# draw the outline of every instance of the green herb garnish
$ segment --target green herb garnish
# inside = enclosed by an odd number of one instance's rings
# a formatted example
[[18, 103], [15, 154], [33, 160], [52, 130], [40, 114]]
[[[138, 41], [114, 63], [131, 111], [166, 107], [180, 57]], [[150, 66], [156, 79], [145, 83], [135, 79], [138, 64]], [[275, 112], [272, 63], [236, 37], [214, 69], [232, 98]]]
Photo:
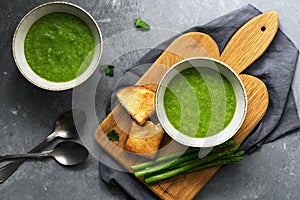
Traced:
[[136, 18], [134, 22], [135, 22], [135, 26], [140, 29], [143, 30], [149, 30], [150, 28], [149, 24], [148, 24], [140, 18]]
[[103, 65], [100, 66], [100, 71], [105, 72], [105, 75], [108, 76], [112, 77], [114, 74], [114, 66], [107, 64]]
[[113, 129], [112, 129], [108, 132], [107, 136], [109, 140], [114, 141], [119, 141], [119, 134]]

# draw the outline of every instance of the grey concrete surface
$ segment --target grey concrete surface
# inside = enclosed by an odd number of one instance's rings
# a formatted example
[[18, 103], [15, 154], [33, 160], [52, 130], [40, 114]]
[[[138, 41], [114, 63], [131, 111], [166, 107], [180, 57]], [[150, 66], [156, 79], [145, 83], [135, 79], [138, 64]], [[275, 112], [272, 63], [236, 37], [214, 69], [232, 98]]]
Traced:
[[[123, 55], [122, 51], [128, 53], [127, 57], [117, 57], [121, 67], [116, 68], [115, 78], [105, 79], [107, 86], [107, 90], [111, 90], [114, 84], [125, 70], [135, 63], [145, 52], [171, 36], [190, 27], [203, 24], [231, 11], [250, 3], [262, 11], [274, 10], [278, 11], [280, 19], [280, 28], [300, 49], [300, 17], [298, 13], [300, 4], [297, 0], [285, 1], [259, 0], [203, 0], [183, 1], [179, 0], [151, 1], [144, 0], [132, 1], [110, 0], [91, 0], [87, 1], [71, 0], [71, 1], [87, 10], [95, 19], [99, 25], [105, 41], [103, 62], [110, 59], [109, 53], [117, 50], [112, 44], [115, 37], [128, 33], [133, 35], [132, 42], [117, 46], [118, 55]], [[40, 89], [30, 84], [18, 71], [13, 60], [11, 47], [14, 30], [21, 19], [29, 10], [48, 0], [0, 0], [0, 131], [0, 154], [26, 152], [45, 138], [53, 129], [54, 121], [58, 115], [72, 107], [72, 91], [56, 92], [51, 92]], [[294, 133], [269, 144], [264, 145], [259, 151], [247, 156], [241, 162], [222, 168], [205, 187], [195, 199], [231, 200], [247, 199], [264, 199], [268, 200], [299, 199], [300, 195], [300, 168], [299, 133]], [[51, 159], [41, 160], [29, 160], [22, 164], [16, 173], [0, 186], [0, 199], [11, 200], [51, 199], [62, 200], [71, 199], [75, 200], [88, 199], [125, 199], [129, 198], [117, 187], [109, 187], [100, 181], [98, 169], [98, 162], [91, 154], [86, 163], [82, 165], [69, 168], [61, 166]], [[134, 30], [133, 19], [137, 17], [141, 17], [151, 25], [152, 30], [146, 33]], [[298, 63], [293, 86], [298, 107], [300, 110], [300, 67]], [[97, 91], [102, 99], [97, 101], [108, 101], [107, 91]], [[140, 49], [135, 53], [129, 56], [128, 49]], [[104, 111], [99, 111], [99, 121], [103, 116]], [[160, 32], [158, 38], [156, 32]], [[55, 145], [56, 141], [49, 148]]]

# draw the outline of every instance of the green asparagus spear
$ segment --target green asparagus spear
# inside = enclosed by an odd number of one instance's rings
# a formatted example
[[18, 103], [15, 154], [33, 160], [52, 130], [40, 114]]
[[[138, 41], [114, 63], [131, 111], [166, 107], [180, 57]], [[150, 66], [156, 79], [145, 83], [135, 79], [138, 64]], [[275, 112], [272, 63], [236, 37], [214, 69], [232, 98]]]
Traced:
[[[137, 171], [144, 168], [151, 166], [155, 164], [161, 163], [161, 162], [169, 160], [183, 156], [194, 152], [199, 151], [199, 148], [192, 148], [176, 153], [161, 157], [157, 158], [156, 160], [143, 163], [132, 166], [131, 168], [133, 171]], [[210, 152], [211, 153], [215, 152], [226, 147], [233, 145], [235, 142], [231, 140], [232, 141], [228, 141], [220, 145], [214, 147]]]
[[[224, 155], [224, 156], [216, 158], [219, 160], [222, 159], [227, 159], [235, 157], [242, 156], [244, 155], [244, 151], [239, 151], [239, 152], [232, 154], [228, 155]], [[172, 167], [172, 169], [178, 168], [183, 166], [188, 165], [194, 161], [195, 160], [189, 160], [191, 161], [187, 161], [183, 163], [181, 163], [177, 165]]]
[[243, 156], [237, 156], [235, 157], [229, 158], [227, 159], [219, 160], [215, 162], [204, 164], [206, 165], [201, 165], [190, 170], [188, 172], [200, 171], [201, 170], [208, 168], [219, 166], [232, 163], [235, 162], [237, 162], [243, 159]]
[[178, 158], [178, 159], [165, 163], [161, 164], [162, 165], [155, 166], [151, 168], [147, 168], [141, 171], [135, 172], [135, 176], [137, 177], [141, 177], [158, 171], [170, 168], [171, 167], [182, 162], [184, 162], [198, 157], [198, 153], [196, 152], [194, 152], [194, 153], [186, 155], [186, 156]]
[[228, 159], [216, 161], [217, 162], [208, 163], [195, 167], [193, 167], [197, 165], [196, 161], [194, 164], [193, 164], [179, 168], [160, 174], [149, 177], [145, 179], [146, 184], [147, 183], [151, 183], [159, 181], [164, 179], [169, 178], [181, 173], [186, 172], [190, 172], [202, 170], [208, 168], [219, 166], [232, 163], [235, 162], [237, 162], [243, 159], [242, 155], [241, 157], [236, 157]]
[[[164, 174], [168, 174], [171, 176], [175, 175], [179, 173], [183, 170], [185, 171], [202, 164], [210, 162], [217, 159], [233, 153], [239, 149], [240, 144], [238, 144], [233, 147], [232, 148], [219, 153], [214, 154], [201, 159], [197, 159], [189, 164], [179, 168], [170, 171]], [[192, 153], [192, 154], [182, 157], [167, 163], [161, 164], [161, 165], [150, 168], [138, 172], [134, 172], [136, 177], [147, 176], [151, 174], [151, 173], [155, 173], [161, 170], [169, 169], [174, 166], [184, 162], [189, 161], [193, 159], [198, 158], [198, 153]], [[155, 176], [159, 176], [161, 175], [157, 175]]]
[[143, 163], [132, 166], [131, 169], [135, 171], [151, 166], [157, 163], [158, 163], [169, 160], [180, 157], [180, 156], [189, 154], [200, 150], [197, 148], [189, 148], [191, 149], [187, 149], [187, 150], [176, 153], [161, 157], [157, 158], [156, 160]]

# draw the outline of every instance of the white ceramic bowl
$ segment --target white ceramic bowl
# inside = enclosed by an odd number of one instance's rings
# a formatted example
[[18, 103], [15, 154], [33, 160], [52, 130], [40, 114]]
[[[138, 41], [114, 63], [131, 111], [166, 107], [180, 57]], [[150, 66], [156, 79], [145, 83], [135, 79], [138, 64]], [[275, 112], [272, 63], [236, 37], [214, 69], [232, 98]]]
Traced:
[[[70, 89], [77, 86], [82, 83], [90, 77], [97, 67], [99, 63], [102, 52], [103, 45], [101, 32], [96, 22], [90, 14], [79, 6], [70, 3], [64, 2], [50, 2], [41, 5], [33, 9], [28, 13], [24, 16], [18, 25], [14, 34], [12, 47], [14, 59], [19, 70], [28, 81], [41, 88], [54, 91], [58, 91]], [[31, 69], [26, 60], [24, 52], [24, 41], [27, 33], [31, 26], [35, 22], [40, 18], [47, 14], [53, 13], [56, 12], [62, 12], [74, 15], [84, 21], [90, 29], [94, 37], [95, 45], [94, 53], [93, 58], [89, 66], [81, 75], [70, 81], [64, 82], [52, 82], [40, 77]]]
[[[159, 121], [164, 129], [168, 135], [176, 141], [182, 144], [187, 146], [200, 147], [212, 147], [220, 144], [228, 140], [233, 136], [234, 136], [241, 126], [245, 118], [247, 110], [247, 97], [246, 92], [244, 86], [242, 82], [238, 76], [230, 67], [223, 63], [217, 60], [211, 58], [197, 57], [184, 60], [176, 64], [169, 69], [163, 77], [158, 86], [156, 96], [156, 110]], [[202, 138], [191, 137], [186, 135], [182, 133], [172, 126], [168, 119], [164, 106], [164, 98], [165, 92], [169, 82], [179, 73], [183, 70], [192, 67], [206, 67], [218, 71], [227, 78], [233, 87], [235, 93], [236, 99], [236, 109], [232, 119], [230, 123], [221, 131], [214, 135]]]

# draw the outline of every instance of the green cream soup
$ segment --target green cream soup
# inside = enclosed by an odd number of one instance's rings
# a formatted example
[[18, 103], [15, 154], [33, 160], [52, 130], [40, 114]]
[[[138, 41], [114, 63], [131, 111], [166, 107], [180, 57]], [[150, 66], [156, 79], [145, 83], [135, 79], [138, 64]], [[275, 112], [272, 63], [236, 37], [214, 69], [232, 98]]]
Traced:
[[24, 47], [25, 55], [27, 62], [31, 68], [36, 74], [45, 79], [54, 82], [64, 82], [72, 80], [83, 73], [89, 65], [92, 59], [95, 44], [92, 32], [86, 24], [80, 19], [73, 15], [65, 13], [52, 13], [44, 16], [35, 22], [31, 27], [26, 35]]
[[200, 67], [196, 68], [188, 68], [177, 74], [168, 84], [164, 97], [164, 105], [167, 116], [171, 124], [178, 130], [184, 134], [192, 137], [201, 138], [214, 135], [225, 128], [230, 122], [233, 117], [236, 107], [236, 98], [234, 90], [231, 84], [227, 79], [227, 78], [215, 70], [204, 67]]

